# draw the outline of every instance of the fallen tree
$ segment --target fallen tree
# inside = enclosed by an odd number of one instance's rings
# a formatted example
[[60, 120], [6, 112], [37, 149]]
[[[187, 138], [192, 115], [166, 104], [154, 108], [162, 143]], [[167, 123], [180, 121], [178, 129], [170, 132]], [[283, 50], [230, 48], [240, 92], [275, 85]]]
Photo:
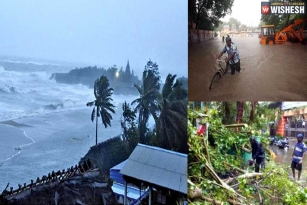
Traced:
[[[266, 169], [259, 173], [253, 173], [254, 168], [248, 166], [243, 159], [243, 152], [250, 152], [248, 146], [250, 132], [236, 132], [227, 128], [222, 124], [220, 119], [209, 118], [210, 127], [208, 136], [197, 134], [197, 128], [192, 124], [194, 115], [189, 109], [188, 133], [189, 159], [188, 170], [189, 168], [188, 185], [188, 199], [190, 203], [195, 205], [202, 204], [261, 204], [307, 204], [307, 188], [289, 179], [289, 170], [277, 164], [272, 160], [266, 161]], [[273, 157], [273, 153], [268, 149], [266, 149], [268, 158]]]

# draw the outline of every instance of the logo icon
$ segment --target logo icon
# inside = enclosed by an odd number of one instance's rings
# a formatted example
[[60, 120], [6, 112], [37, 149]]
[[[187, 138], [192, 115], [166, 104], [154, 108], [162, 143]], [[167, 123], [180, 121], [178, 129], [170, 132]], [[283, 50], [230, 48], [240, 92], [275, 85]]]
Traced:
[[262, 6], [261, 9], [261, 14], [269, 14], [270, 12], [270, 6]]
[[271, 12], [271, 6], [270, 8], [271, 4], [270, 2], [261, 2], [261, 14], [270, 14]]

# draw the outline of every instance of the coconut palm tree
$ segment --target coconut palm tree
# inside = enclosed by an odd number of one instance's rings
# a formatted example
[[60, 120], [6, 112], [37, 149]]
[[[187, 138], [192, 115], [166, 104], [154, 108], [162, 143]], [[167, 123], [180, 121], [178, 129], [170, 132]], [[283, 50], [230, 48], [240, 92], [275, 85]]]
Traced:
[[168, 74], [164, 85], [162, 90], [161, 97], [159, 103], [159, 109], [160, 113], [157, 125], [158, 135], [162, 144], [163, 148], [169, 149], [181, 152], [187, 153], [187, 100], [187, 90], [183, 89], [181, 84], [178, 80], [175, 82], [176, 75]]
[[123, 129], [123, 138], [126, 142], [128, 138], [128, 130], [135, 127], [136, 111], [131, 109], [129, 103], [127, 103], [126, 100], [122, 106], [123, 112], [122, 117], [123, 115], [123, 120], [121, 122], [121, 126]]
[[142, 85], [140, 86], [135, 84], [134, 87], [135, 86], [138, 91], [140, 96], [135, 100], [132, 103], [132, 105], [137, 104], [135, 108], [135, 110], [139, 112], [138, 121], [138, 130], [140, 139], [140, 143], [145, 143], [145, 136], [147, 129], [147, 124], [150, 116], [151, 114], [154, 118], [156, 122], [158, 118], [157, 115], [158, 108], [157, 105], [159, 93], [160, 85], [160, 78], [158, 70], [158, 65], [150, 60], [145, 67], [145, 70], [143, 71], [142, 80]]
[[106, 129], [108, 125], [109, 126], [111, 127], [112, 114], [111, 116], [110, 112], [115, 113], [114, 109], [112, 108], [116, 107], [110, 102], [114, 100], [110, 97], [113, 93], [113, 88], [109, 88], [109, 81], [106, 76], [103, 75], [95, 81], [94, 88], [94, 94], [96, 99], [93, 101], [86, 104], [88, 106], [94, 106], [91, 117], [91, 120], [94, 121], [95, 116], [96, 118], [96, 144], [97, 146], [98, 136], [98, 117], [101, 117], [103, 123]]

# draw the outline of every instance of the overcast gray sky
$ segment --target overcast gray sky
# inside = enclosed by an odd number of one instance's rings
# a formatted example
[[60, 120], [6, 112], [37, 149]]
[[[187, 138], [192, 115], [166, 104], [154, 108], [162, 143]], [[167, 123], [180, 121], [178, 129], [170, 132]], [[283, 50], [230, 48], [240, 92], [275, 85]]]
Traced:
[[260, 22], [261, 16], [261, 2], [266, 2], [269, 0], [234, 0], [234, 3], [232, 8], [232, 12], [230, 15], [226, 15], [225, 18], [224, 18], [220, 20], [228, 22], [229, 18], [232, 17], [238, 20], [243, 24], [247, 25], [248, 26], [258, 26]]
[[18, 0], [0, 1], [0, 55], [29, 57], [64, 61], [69, 62], [80, 62], [92, 65], [116, 65], [124, 68], [129, 58], [131, 68], [135, 70], [140, 74], [149, 58], [158, 63], [161, 75], [166, 75], [170, 72], [179, 76], [187, 76], [187, 37], [187, 0], [175, 0], [123, 0], [119, 1], [109, 0], [30, 0], [24, 1]]

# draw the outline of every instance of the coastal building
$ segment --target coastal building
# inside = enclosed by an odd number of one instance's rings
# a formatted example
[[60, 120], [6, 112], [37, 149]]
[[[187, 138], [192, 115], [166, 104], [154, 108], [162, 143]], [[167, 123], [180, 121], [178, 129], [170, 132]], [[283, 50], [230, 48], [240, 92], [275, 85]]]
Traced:
[[110, 177], [113, 181], [112, 191], [118, 196], [118, 202], [131, 205], [138, 204], [145, 200], [149, 205], [154, 204], [176, 204], [179, 200], [183, 204], [187, 198], [187, 155], [157, 147], [140, 144], [138, 144], [127, 160], [126, 160], [110, 169]]

